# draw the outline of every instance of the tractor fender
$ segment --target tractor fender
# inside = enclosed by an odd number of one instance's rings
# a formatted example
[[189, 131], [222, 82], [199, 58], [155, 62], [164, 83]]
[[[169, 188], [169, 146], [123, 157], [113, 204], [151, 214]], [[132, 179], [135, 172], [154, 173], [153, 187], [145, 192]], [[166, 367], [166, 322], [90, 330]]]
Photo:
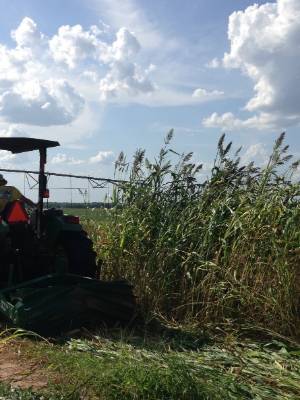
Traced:
[[52, 209], [54, 210], [47, 210], [44, 215], [43, 220], [43, 230], [47, 239], [47, 240], [50, 245], [54, 245], [58, 241], [62, 234], [69, 232], [84, 232], [81, 224], [77, 223], [72, 223], [68, 222], [68, 216], [63, 214], [62, 210], [58, 210]]

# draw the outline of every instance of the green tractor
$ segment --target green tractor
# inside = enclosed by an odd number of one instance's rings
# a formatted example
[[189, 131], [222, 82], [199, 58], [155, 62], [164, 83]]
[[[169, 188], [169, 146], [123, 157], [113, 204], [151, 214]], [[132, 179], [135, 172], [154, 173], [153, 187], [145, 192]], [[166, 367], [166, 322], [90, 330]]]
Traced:
[[48, 198], [47, 179], [45, 171], [47, 148], [59, 146], [59, 142], [27, 138], [0, 138], [0, 149], [16, 153], [38, 150], [40, 155], [38, 202], [36, 209], [29, 215], [21, 200], [10, 203], [0, 215], [0, 316], [11, 325], [45, 334], [64, 331], [85, 326], [94, 326], [99, 323], [112, 324], [128, 324], [134, 317], [136, 304], [131, 285], [122, 280], [109, 282], [100, 280], [100, 269], [96, 262], [96, 257], [91, 241], [82, 227], [78, 217], [64, 214], [61, 209], [44, 209], [44, 198]]

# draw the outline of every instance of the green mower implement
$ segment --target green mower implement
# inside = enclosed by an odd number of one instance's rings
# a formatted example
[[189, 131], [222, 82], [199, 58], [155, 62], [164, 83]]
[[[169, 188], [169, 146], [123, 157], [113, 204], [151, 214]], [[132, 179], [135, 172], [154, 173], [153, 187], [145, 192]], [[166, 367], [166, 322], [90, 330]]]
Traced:
[[64, 214], [61, 209], [44, 209], [44, 199], [49, 197], [45, 172], [47, 148], [59, 146], [59, 142], [27, 138], [0, 138], [0, 149], [16, 153], [38, 150], [40, 154], [40, 164], [38, 184], [39, 197], [37, 207], [29, 214], [21, 200], [9, 203], [0, 215], [0, 318], [14, 326], [44, 334], [60, 333], [64, 331], [85, 326], [95, 326], [103, 323], [111, 325], [120, 324], [124, 325], [132, 321], [135, 315], [135, 298], [130, 284], [125, 281], [100, 281], [100, 273], [92, 243], [80, 224], [78, 217]]

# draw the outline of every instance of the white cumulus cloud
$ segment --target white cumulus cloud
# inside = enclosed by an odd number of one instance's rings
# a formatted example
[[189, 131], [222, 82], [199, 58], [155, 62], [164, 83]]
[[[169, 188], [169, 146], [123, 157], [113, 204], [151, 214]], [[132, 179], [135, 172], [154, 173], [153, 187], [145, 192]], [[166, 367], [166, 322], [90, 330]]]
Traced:
[[118, 100], [119, 96], [128, 99], [144, 93], [152, 92], [154, 88], [149, 76], [153, 69], [148, 64], [144, 66], [138, 63], [136, 59], [141, 47], [135, 35], [126, 28], [122, 28], [115, 32], [115, 39], [111, 40], [111, 35], [107, 35], [101, 26], [92, 26], [87, 29], [78, 24], [73, 26], [65, 25], [59, 27], [57, 33], [49, 38], [41, 32], [33, 19], [25, 17], [16, 29], [11, 32], [11, 36], [15, 43], [12, 47], [0, 43], [0, 122], [23, 124], [34, 126], [47, 126], [68, 125], [78, 120], [83, 111], [93, 103], [98, 101], [101, 108], [100, 100], [111, 98]]
[[44, 39], [44, 35], [39, 31], [36, 23], [29, 17], [25, 17], [20, 24], [17, 29], [11, 32], [11, 36], [16, 42], [18, 47], [26, 47], [30, 48], [39, 47], [42, 43]]
[[217, 118], [214, 114], [208, 118], [207, 122], [215, 121], [215, 126], [224, 124], [224, 120], [233, 122], [233, 127], [240, 125], [247, 126], [256, 124], [257, 127], [265, 128], [267, 123], [268, 127], [284, 128], [290, 125], [300, 124], [300, 45], [300, 0], [278, 0], [274, 3], [256, 4], [247, 8], [243, 11], [234, 12], [229, 18], [228, 35], [230, 42], [230, 51], [224, 55], [223, 64], [226, 68], [238, 68], [252, 80], [254, 85], [254, 93], [245, 106], [246, 111], [255, 112], [255, 116], [243, 121], [238, 119], [227, 113]]
[[98, 32], [96, 27], [91, 27], [91, 30], [84, 31], [81, 25], [70, 26], [68, 25], [64, 25], [59, 28], [57, 34], [49, 41], [49, 45], [52, 56], [55, 61], [65, 63], [68, 67], [73, 68], [81, 61], [90, 57], [95, 57], [97, 51], [101, 50], [101, 41], [97, 38]]
[[58, 153], [56, 156], [52, 157], [51, 161], [49, 162], [52, 164], [62, 164], [75, 165], [79, 165], [84, 163], [85, 162], [84, 160], [76, 159], [73, 157], [71, 157], [63, 153]]
[[[116, 39], [108, 49], [107, 57], [109, 58], [110, 55], [112, 60], [127, 60], [136, 55], [140, 51], [141, 47], [135, 35], [126, 28], [122, 27], [116, 34]], [[105, 59], [106, 57], [102, 57]]]
[[56, 80], [50, 79], [43, 82], [36, 80], [32, 80], [25, 82], [20, 82], [16, 84], [10, 90], [4, 91], [0, 97], [0, 115], [8, 122], [43, 126], [54, 125], [60, 125], [69, 123], [76, 118], [81, 111], [84, 105], [84, 100], [80, 95], [76, 93], [73, 87], [67, 82], [63, 80]]
[[99, 151], [96, 155], [89, 158], [89, 162], [94, 164], [98, 163], [107, 164], [111, 163], [115, 160], [115, 156], [113, 152], [111, 151]]
[[228, 112], [221, 114], [214, 112], [209, 116], [203, 119], [202, 123], [205, 127], [212, 128], [220, 128], [224, 130], [232, 130], [257, 129], [262, 130], [266, 129], [275, 128], [277, 124], [277, 118], [267, 113], [260, 113], [259, 115], [255, 115], [249, 118], [245, 119], [241, 119], [236, 117], [232, 112]]
[[132, 95], [142, 93], [149, 93], [154, 91], [154, 86], [147, 75], [153, 70], [151, 66], [144, 71], [133, 61], [140, 50], [141, 46], [135, 36], [125, 28], [121, 28], [116, 35], [116, 39], [111, 46], [107, 46], [106, 52], [104, 52], [100, 55], [102, 62], [109, 64], [109, 70], [105, 77], [100, 80], [99, 89], [103, 100], [115, 97], [120, 94], [127, 94]]
[[216, 98], [221, 97], [225, 94], [224, 93], [223, 91], [215, 90], [209, 91], [203, 88], [198, 88], [196, 89], [195, 89], [192, 95], [193, 97], [204, 98]]
[[68, 155], [64, 153], [59, 153], [57, 154], [53, 157], [52, 158], [50, 162], [52, 164], [66, 164], [70, 165], [91, 164], [108, 164], [112, 163], [115, 159], [115, 154], [111, 151], [99, 151], [96, 155], [86, 159], [78, 159]]
[[4, 90], [12, 86], [14, 82], [18, 80], [25, 72], [25, 68], [26, 64], [30, 59], [32, 55], [28, 50], [20, 48], [9, 49], [0, 43], [0, 91]]

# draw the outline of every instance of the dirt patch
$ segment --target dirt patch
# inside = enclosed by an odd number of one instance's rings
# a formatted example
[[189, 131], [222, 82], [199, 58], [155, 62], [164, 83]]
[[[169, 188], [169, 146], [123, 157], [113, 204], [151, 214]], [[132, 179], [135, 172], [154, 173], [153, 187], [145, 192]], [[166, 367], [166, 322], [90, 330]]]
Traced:
[[21, 346], [14, 344], [7, 344], [0, 347], [0, 381], [9, 383], [13, 387], [24, 389], [32, 388], [33, 389], [40, 389], [45, 388], [48, 384], [48, 375], [46, 370], [40, 361], [36, 361], [28, 360], [24, 355]]

